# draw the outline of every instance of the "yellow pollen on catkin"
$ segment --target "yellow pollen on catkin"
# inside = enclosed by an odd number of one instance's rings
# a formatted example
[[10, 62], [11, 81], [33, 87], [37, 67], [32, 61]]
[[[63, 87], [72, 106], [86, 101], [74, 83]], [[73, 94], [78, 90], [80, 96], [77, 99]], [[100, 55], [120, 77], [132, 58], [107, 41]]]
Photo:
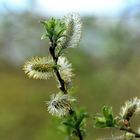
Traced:
[[32, 69], [37, 71], [40, 72], [49, 72], [53, 70], [54, 66], [50, 64], [34, 64], [32, 67]]

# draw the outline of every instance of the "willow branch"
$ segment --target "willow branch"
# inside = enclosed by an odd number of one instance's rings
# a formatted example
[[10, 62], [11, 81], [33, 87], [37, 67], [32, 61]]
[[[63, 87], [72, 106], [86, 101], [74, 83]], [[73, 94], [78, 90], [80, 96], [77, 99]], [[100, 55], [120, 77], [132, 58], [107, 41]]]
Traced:
[[79, 128], [77, 130], [77, 134], [79, 138], [79, 140], [83, 140], [83, 137]]
[[135, 138], [140, 138], [140, 134], [136, 132], [131, 128], [129, 127], [130, 128], [120, 127], [115, 127], [115, 128], [120, 130], [123, 131], [131, 133], [135, 135]]
[[127, 128], [121, 127], [120, 130], [123, 131], [131, 133], [135, 135], [135, 138], [140, 138], [140, 134], [136, 132], [130, 128]]
[[[60, 74], [57, 67], [55, 67], [54, 70], [58, 80], [60, 84], [60, 90], [65, 94], [67, 94], [67, 91], [65, 87], [65, 83]], [[57, 45], [56, 43], [52, 43], [52, 44], [49, 49], [51, 55], [56, 65], [57, 65], [58, 57], [56, 57], [55, 53], [55, 49]]]

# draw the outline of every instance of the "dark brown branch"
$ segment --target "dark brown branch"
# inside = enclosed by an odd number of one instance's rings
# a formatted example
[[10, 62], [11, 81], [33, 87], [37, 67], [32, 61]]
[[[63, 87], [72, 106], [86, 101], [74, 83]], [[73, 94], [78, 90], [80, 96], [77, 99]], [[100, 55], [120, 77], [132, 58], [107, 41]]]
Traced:
[[121, 131], [125, 131], [131, 133], [135, 135], [135, 138], [140, 138], [140, 134], [136, 132], [130, 128], [126, 128], [122, 127], [120, 129]]
[[[58, 79], [61, 86], [60, 85], [60, 90], [65, 94], [67, 94], [67, 91], [65, 87], [65, 83], [63, 79], [62, 79], [60, 74], [57, 68], [53, 69], [55, 70], [55, 73]], [[51, 56], [52, 56], [55, 63], [57, 66], [58, 57], [55, 56], [55, 49], [56, 45], [54, 42], [51, 47], [49, 49]]]
[[79, 140], [83, 140], [83, 137], [79, 128], [77, 130], [77, 134], [79, 138]]
[[65, 88], [65, 83], [63, 79], [62, 79], [58, 70], [57, 69], [56, 67], [55, 69], [55, 73], [60, 83], [61, 87], [59, 88], [64, 92], [62, 93], [67, 94], [67, 90]]

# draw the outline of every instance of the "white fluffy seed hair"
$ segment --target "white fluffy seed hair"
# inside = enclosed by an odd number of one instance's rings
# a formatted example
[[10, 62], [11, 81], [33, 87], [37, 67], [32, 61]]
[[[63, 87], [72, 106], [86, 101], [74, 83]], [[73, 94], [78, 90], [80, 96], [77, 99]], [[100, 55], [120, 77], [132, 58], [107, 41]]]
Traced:
[[74, 75], [72, 71], [73, 71], [71, 63], [70, 64], [66, 57], [62, 56], [60, 56], [58, 60], [57, 65], [61, 66], [59, 67], [59, 71], [62, 78], [65, 82], [71, 82], [71, 80], [73, 76]]
[[64, 94], [63, 95], [60, 91], [58, 94], [52, 94], [50, 98], [51, 98], [50, 101], [47, 102], [48, 108], [48, 112], [53, 115], [59, 117], [67, 116], [69, 114], [70, 110], [72, 110], [71, 102], [75, 100], [72, 98], [71, 97], [71, 96]]
[[53, 58], [47, 57], [33, 57], [33, 58], [26, 62], [25, 63], [23, 67], [23, 69], [25, 73], [26, 74], [27, 74], [29, 78], [40, 79], [48, 79], [53, 76], [53, 69], [54, 63], [52, 59]]
[[66, 26], [65, 37], [63, 37], [59, 40], [61, 40], [60, 42], [62, 43], [60, 43], [63, 48], [73, 48], [77, 46], [78, 45], [81, 38], [82, 29], [82, 25], [80, 17], [78, 13], [71, 13], [67, 15], [66, 15], [63, 20], [64, 20], [64, 22]]
[[125, 105], [121, 107], [120, 115], [123, 119], [125, 115], [129, 112], [130, 112], [133, 107], [135, 107], [134, 112], [134, 113], [138, 113], [140, 110], [140, 98], [139, 100], [136, 96], [135, 98], [129, 100], [125, 102]]

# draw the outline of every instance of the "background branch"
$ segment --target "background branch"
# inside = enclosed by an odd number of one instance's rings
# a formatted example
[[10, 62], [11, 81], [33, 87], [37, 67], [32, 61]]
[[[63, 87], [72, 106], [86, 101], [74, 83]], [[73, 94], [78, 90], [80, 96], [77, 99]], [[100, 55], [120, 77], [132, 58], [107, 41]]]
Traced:
[[131, 133], [135, 135], [135, 138], [140, 138], [140, 134], [136, 132], [130, 128], [126, 128], [122, 127], [120, 129], [121, 131], [125, 131]]

